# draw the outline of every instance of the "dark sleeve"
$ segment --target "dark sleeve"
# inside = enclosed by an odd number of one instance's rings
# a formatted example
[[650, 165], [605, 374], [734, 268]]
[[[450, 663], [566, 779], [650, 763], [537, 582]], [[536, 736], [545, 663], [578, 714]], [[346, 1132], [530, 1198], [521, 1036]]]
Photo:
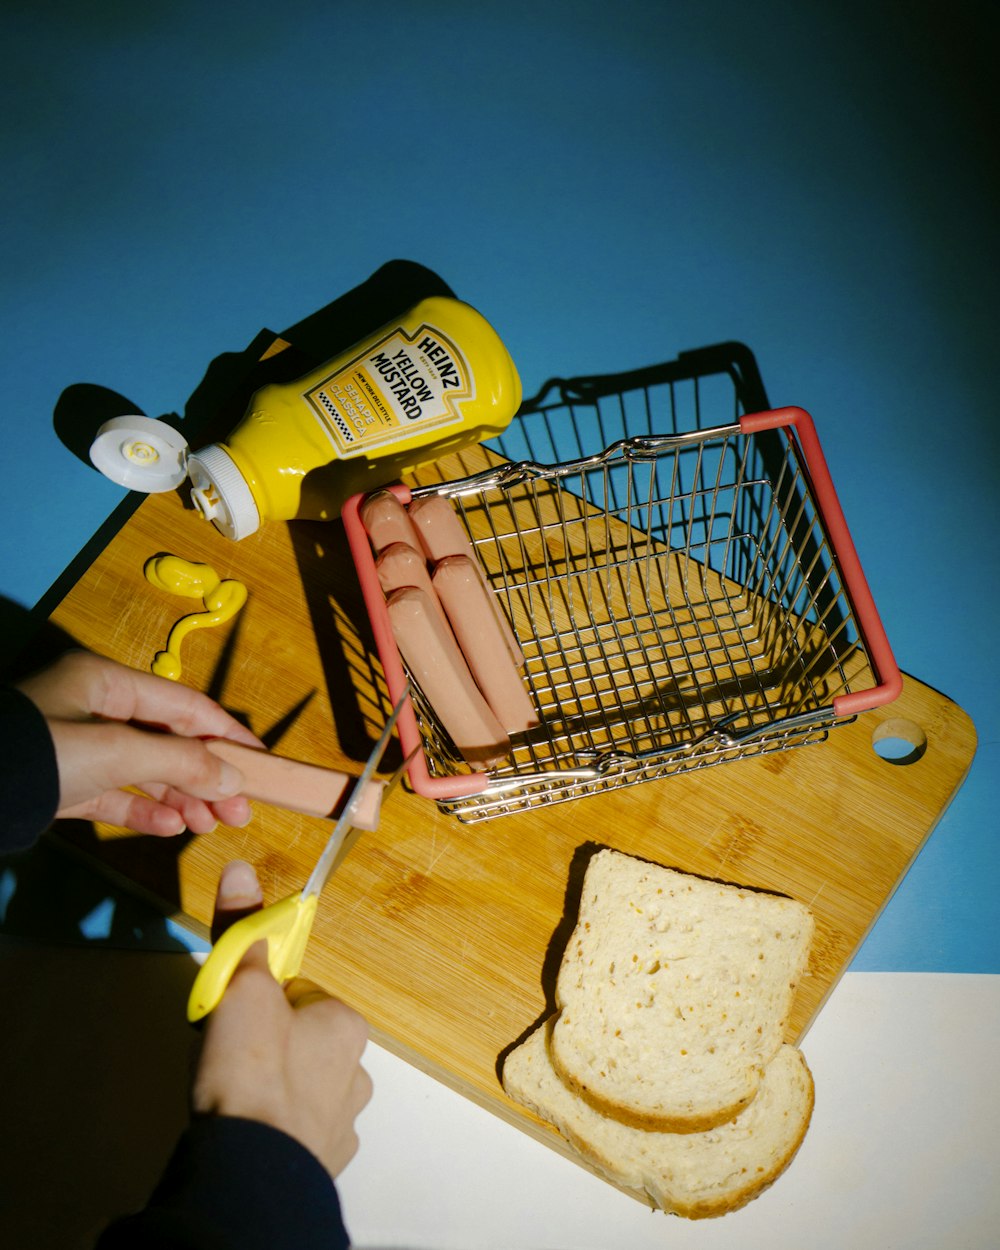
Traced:
[[51, 823], [58, 807], [59, 785], [55, 748], [44, 716], [28, 697], [14, 687], [0, 687], [0, 853], [21, 850], [32, 845]]
[[229, 1117], [197, 1117], [182, 1136], [161, 1182], [143, 1211], [115, 1222], [102, 1235], [95, 1250], [305, 1250], [346, 1250], [350, 1243], [342, 1218], [336, 1188], [328, 1172], [306, 1148], [282, 1132], [259, 1122]]

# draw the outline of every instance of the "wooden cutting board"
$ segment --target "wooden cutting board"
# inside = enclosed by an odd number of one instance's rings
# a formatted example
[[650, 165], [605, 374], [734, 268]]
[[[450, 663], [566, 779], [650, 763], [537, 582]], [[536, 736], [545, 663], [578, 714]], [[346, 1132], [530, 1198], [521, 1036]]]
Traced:
[[[562, 1150], [557, 1136], [505, 1098], [496, 1075], [502, 1055], [552, 1009], [554, 977], [575, 916], [582, 871], [594, 846], [607, 845], [684, 870], [790, 894], [812, 907], [819, 924], [808, 977], [800, 985], [788, 1040], [802, 1036], [961, 784], [976, 748], [969, 716], [944, 696], [908, 676], [898, 701], [833, 731], [825, 742], [467, 826], [401, 787], [390, 797], [378, 832], [358, 836], [325, 891], [303, 972], [365, 1013], [377, 1041], [479, 1103]], [[86, 566], [52, 611], [51, 620], [88, 648], [146, 669], [176, 620], [198, 606], [149, 586], [142, 574], [146, 560], [164, 552], [207, 564], [249, 586], [249, 602], [231, 623], [195, 632], [183, 643], [181, 680], [208, 691], [283, 755], [358, 773], [387, 712], [384, 687], [340, 523], [271, 524], [249, 539], [233, 544], [169, 494], [147, 498]], [[248, 829], [163, 841], [77, 827], [63, 832], [79, 850], [196, 930], [205, 931], [220, 870], [231, 857], [248, 858], [256, 867], [268, 900], [302, 887], [329, 832], [328, 823], [261, 806]], [[887, 763], [872, 742], [885, 733], [926, 744], [910, 764]]]

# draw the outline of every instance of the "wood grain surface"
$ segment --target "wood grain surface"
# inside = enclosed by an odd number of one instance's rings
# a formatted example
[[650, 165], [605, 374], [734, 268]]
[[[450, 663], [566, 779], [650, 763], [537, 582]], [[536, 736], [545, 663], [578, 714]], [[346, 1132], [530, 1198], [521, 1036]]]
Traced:
[[[575, 916], [582, 873], [594, 847], [606, 845], [686, 871], [789, 894], [811, 906], [818, 923], [810, 970], [797, 995], [788, 1040], [801, 1038], [963, 780], [976, 748], [973, 724], [953, 701], [909, 676], [898, 701], [832, 731], [827, 741], [467, 826], [401, 786], [390, 796], [378, 831], [357, 835], [325, 891], [303, 972], [365, 1013], [377, 1041], [472, 1099], [562, 1150], [555, 1135], [505, 1098], [496, 1075], [503, 1054], [551, 1011], [555, 974]], [[51, 621], [88, 648], [146, 669], [176, 620], [198, 606], [154, 588], [143, 579], [143, 563], [163, 552], [210, 564], [222, 578], [239, 578], [249, 587], [249, 602], [232, 622], [192, 633], [183, 644], [181, 680], [209, 692], [283, 756], [358, 773], [389, 708], [340, 522], [271, 524], [252, 537], [233, 544], [170, 494], [147, 498], [94, 560], [53, 611]], [[329, 833], [328, 822], [258, 805], [249, 828], [165, 841], [129, 836], [104, 828], [65, 831], [78, 849], [198, 931], [208, 924], [220, 869], [235, 856], [254, 863], [269, 901], [302, 887]], [[913, 763], [893, 764], [877, 755], [872, 740], [887, 733], [926, 742]], [[464, 465], [449, 465], [443, 475], [460, 476]]]

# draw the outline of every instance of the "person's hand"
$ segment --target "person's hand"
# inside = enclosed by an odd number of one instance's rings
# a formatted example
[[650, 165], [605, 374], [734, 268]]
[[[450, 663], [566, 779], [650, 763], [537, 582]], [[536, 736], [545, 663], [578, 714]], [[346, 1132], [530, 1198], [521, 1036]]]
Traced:
[[[250, 803], [240, 793], [245, 781], [238, 769], [214, 756], [200, 739], [225, 737], [258, 748], [261, 742], [209, 697], [186, 686], [130, 668], [93, 653], [73, 651], [18, 685], [46, 717], [55, 747], [60, 793], [57, 817], [95, 820], [157, 836], [210, 832], [219, 822], [240, 827], [250, 820]], [[136, 787], [142, 794], [124, 788]]]
[[[282, 989], [268, 970], [265, 941], [250, 948], [233, 976], [223, 998], [208, 1019], [192, 1094], [193, 1111], [198, 1114], [228, 1115], [262, 1122], [285, 1132], [309, 1149], [335, 1179], [358, 1150], [354, 1121], [371, 1097], [372, 1082], [360, 1062], [367, 1040], [367, 1024], [357, 1012], [300, 978]], [[236, 860], [224, 869], [219, 885], [214, 932], [262, 905], [262, 895], [252, 866]]]

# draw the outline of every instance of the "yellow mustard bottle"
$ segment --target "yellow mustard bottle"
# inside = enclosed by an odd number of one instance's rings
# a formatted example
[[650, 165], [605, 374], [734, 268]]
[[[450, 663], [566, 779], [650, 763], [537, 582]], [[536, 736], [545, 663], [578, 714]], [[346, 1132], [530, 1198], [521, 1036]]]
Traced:
[[174, 488], [188, 475], [194, 506], [225, 535], [238, 540], [256, 531], [266, 520], [333, 519], [349, 495], [397, 480], [410, 469], [501, 433], [517, 411], [523, 394], [514, 362], [491, 324], [470, 305], [449, 296], [432, 296], [336, 357], [293, 382], [270, 384], [255, 392], [239, 425], [222, 441], [191, 452], [176, 431], [145, 418], [117, 418], [103, 426], [90, 452], [96, 466], [122, 484], [149, 492]]

